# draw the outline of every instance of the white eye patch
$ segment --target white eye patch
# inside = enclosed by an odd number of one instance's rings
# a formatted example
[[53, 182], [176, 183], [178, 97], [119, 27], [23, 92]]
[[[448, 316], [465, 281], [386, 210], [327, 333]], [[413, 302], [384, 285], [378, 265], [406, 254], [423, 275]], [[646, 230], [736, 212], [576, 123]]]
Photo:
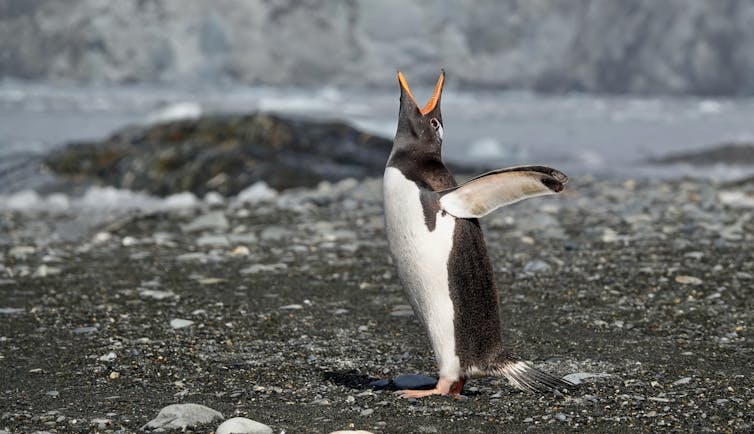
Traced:
[[436, 130], [440, 139], [444, 138], [443, 137], [443, 128], [441, 124], [436, 118], [432, 118], [430, 121], [431, 126]]

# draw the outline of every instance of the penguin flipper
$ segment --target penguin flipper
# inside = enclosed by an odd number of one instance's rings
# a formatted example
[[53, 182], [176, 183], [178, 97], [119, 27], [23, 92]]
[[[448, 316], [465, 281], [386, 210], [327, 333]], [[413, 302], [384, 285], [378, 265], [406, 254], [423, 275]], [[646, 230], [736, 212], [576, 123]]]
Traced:
[[527, 198], [561, 192], [568, 180], [566, 175], [559, 171], [545, 166], [518, 166], [493, 171], [480, 175], [459, 186], [445, 190], [439, 191], [441, 209], [458, 218], [477, 218], [485, 216], [499, 207], [514, 203]]

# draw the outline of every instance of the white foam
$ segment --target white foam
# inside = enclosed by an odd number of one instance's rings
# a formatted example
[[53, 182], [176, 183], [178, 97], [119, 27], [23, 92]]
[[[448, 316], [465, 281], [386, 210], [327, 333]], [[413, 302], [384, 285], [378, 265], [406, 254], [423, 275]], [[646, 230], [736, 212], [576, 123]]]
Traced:
[[191, 119], [198, 119], [202, 114], [202, 108], [199, 103], [190, 101], [182, 101], [173, 103], [153, 112], [148, 115], [148, 121], [151, 123], [165, 122], [178, 120]]
[[77, 213], [96, 211], [124, 211], [135, 210], [152, 211], [186, 209], [198, 206], [201, 202], [193, 193], [185, 192], [162, 198], [142, 193], [111, 187], [96, 187], [91, 187], [81, 196], [71, 196], [60, 193], [55, 193], [48, 195], [42, 195], [32, 190], [25, 190], [7, 195], [0, 195], [0, 210], [9, 210], [22, 212]]

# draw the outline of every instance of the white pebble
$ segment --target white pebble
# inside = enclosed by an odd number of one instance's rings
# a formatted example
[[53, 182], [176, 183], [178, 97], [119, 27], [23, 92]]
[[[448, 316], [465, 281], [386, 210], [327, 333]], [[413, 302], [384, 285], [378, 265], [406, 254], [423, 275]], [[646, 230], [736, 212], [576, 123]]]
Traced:
[[170, 326], [174, 329], [178, 329], [188, 327], [194, 324], [194, 322], [189, 320], [181, 319], [174, 319], [170, 321]]
[[237, 417], [226, 420], [218, 427], [215, 434], [272, 434], [273, 430], [268, 426], [250, 419], [241, 417]]

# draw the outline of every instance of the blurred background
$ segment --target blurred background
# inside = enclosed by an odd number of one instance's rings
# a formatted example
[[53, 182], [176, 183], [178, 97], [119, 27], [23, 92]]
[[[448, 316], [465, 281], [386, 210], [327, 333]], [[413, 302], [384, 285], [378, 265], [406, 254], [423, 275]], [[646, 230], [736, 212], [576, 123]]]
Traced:
[[574, 176], [623, 177], [707, 177], [731, 180], [753, 174], [754, 161], [754, 0], [603, 0], [485, 0], [387, 0], [383, 1], [275, 0], [119, 0], [0, 0], [0, 191], [6, 201], [29, 189], [50, 188], [51, 174], [39, 168], [45, 156], [71, 142], [101, 140], [120, 128], [226, 113], [272, 112], [323, 120], [340, 119], [371, 134], [392, 138], [396, 122], [398, 89], [394, 72], [404, 70], [418, 100], [427, 98], [441, 68], [448, 71], [443, 104], [446, 159], [478, 168], [538, 162], [562, 168]]

